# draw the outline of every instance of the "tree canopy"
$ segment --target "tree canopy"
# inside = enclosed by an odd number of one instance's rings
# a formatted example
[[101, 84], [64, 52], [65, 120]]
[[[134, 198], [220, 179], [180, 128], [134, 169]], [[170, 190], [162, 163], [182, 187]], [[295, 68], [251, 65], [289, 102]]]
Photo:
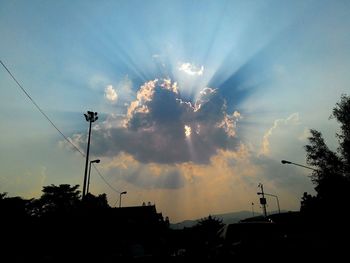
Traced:
[[315, 168], [312, 174], [312, 181], [315, 185], [315, 187], [318, 196], [314, 197], [305, 193], [302, 199], [302, 205], [301, 210], [310, 209], [311, 203], [313, 211], [316, 207], [331, 208], [329, 207], [338, 208], [345, 205], [350, 201], [348, 193], [350, 189], [350, 104], [350, 97], [346, 95], [342, 95], [340, 100], [333, 109], [332, 114], [329, 118], [334, 118], [340, 125], [340, 131], [336, 133], [338, 140], [339, 146], [336, 151], [331, 151], [325, 142], [322, 133], [314, 129], [310, 130], [311, 135], [308, 139], [310, 143], [305, 146], [307, 163]]
[[60, 213], [66, 213], [76, 207], [80, 200], [80, 191], [76, 189], [78, 189], [79, 185], [71, 186], [67, 184], [62, 184], [58, 186], [54, 185], [44, 186], [42, 191], [43, 193], [40, 199], [39, 198], [39, 203], [41, 207], [41, 212], [44, 214], [55, 213], [59, 212]]

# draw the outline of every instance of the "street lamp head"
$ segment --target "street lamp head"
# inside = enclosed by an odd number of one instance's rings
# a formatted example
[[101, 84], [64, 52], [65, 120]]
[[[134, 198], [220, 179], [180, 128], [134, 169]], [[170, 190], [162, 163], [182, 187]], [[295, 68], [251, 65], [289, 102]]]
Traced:
[[121, 194], [127, 194], [127, 191], [122, 192], [119, 194], [123, 195]]
[[320, 171], [319, 170], [314, 168], [303, 165], [296, 163], [284, 160], [281, 160], [281, 163], [284, 164], [291, 164], [302, 167], [307, 169], [312, 170], [316, 172]]
[[98, 159], [90, 161], [90, 163], [100, 163], [100, 161], [101, 160]]
[[86, 119], [86, 121], [93, 122], [97, 120], [98, 118], [97, 114], [98, 114], [97, 112], [87, 111], [87, 114], [84, 114], [84, 115]]
[[290, 161], [282, 160], [281, 159], [281, 163], [284, 164], [291, 164], [291, 162]]

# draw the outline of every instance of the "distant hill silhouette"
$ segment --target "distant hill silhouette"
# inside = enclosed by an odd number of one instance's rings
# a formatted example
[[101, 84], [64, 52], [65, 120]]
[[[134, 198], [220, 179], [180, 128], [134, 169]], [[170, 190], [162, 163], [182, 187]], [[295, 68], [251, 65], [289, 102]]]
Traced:
[[[238, 211], [240, 212], [235, 212], [220, 214], [211, 215], [211, 216], [222, 220], [223, 223], [226, 224], [236, 223], [243, 219], [247, 218], [252, 217], [252, 212], [250, 211]], [[175, 229], [182, 229], [186, 227], [188, 228], [193, 226], [197, 224], [201, 219], [197, 219], [193, 220], [185, 220], [181, 222], [170, 224], [170, 228]], [[255, 217], [256, 216], [262, 215], [259, 213], [255, 213]]]

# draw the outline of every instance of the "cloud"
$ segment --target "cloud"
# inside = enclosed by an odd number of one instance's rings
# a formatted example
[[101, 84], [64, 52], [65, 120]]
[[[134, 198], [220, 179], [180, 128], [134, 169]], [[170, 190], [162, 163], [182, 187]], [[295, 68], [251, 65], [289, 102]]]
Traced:
[[134, 157], [129, 154], [124, 153], [120, 153], [115, 157], [110, 159], [104, 160], [105, 165], [108, 169], [108, 173], [113, 175], [114, 179], [121, 180], [143, 189], [177, 189], [183, 187], [185, 183], [185, 179], [181, 173], [179, 169], [174, 166], [168, 165], [151, 163], [149, 164], [144, 164], [137, 161]]
[[273, 134], [275, 130], [287, 127], [299, 125], [300, 124], [299, 115], [298, 113], [292, 113], [288, 118], [284, 119], [279, 119], [275, 120], [273, 126], [264, 134], [261, 147], [260, 154], [265, 155], [269, 155], [270, 153], [270, 139]]
[[116, 83], [115, 88], [118, 92], [118, 100], [120, 103], [122, 105], [129, 102], [134, 98], [135, 94], [133, 90], [132, 91], [133, 84], [131, 80], [127, 74], [126, 76]]
[[[170, 164], [187, 162], [202, 163], [208, 163], [211, 156], [216, 154], [219, 149], [235, 149], [240, 141], [235, 135], [236, 123], [241, 116], [237, 111], [232, 113], [227, 112], [226, 100], [215, 89], [205, 88], [195, 103], [181, 99], [176, 82], [166, 79], [160, 80], [156, 79], [147, 82], [142, 85], [136, 94], [136, 99], [130, 102], [124, 118], [118, 122], [118, 118], [110, 118], [106, 121], [94, 126], [91, 148], [97, 156], [113, 157], [122, 152], [132, 155], [135, 160], [144, 163], [153, 163]], [[72, 137], [79, 140], [74, 143], [81, 145], [86, 145], [86, 136], [76, 136]], [[186, 137], [185, 126], [192, 131], [190, 135]]]
[[237, 121], [241, 118], [241, 114], [237, 111], [233, 111], [235, 112], [231, 114], [233, 115], [226, 114], [225, 113], [224, 118], [220, 124], [218, 124], [219, 129], [220, 128], [222, 128], [225, 130], [229, 137], [234, 137], [236, 134], [236, 127]]
[[114, 89], [112, 85], [108, 85], [105, 89], [105, 97], [109, 102], [114, 103], [117, 101], [118, 97], [116, 90]]
[[203, 75], [204, 70], [204, 66], [201, 66], [199, 67], [193, 64], [186, 62], [188, 63], [182, 63], [177, 70], [182, 71], [187, 74], [192, 76], [196, 75], [199, 76]]
[[309, 192], [311, 189], [311, 180], [306, 176], [309, 171], [298, 169], [296, 170], [292, 168], [282, 164], [280, 160], [277, 160], [268, 156], [256, 155], [251, 158], [250, 162], [254, 165], [259, 168], [259, 180], [264, 181], [270, 185], [270, 188], [273, 188], [285, 191], [299, 191], [299, 195], [297, 195], [297, 198], [300, 198], [303, 190], [307, 189]]
[[109, 78], [101, 74], [91, 75], [88, 85], [92, 89], [101, 91], [102, 89], [104, 93], [104, 98], [110, 103], [115, 104], [118, 100], [118, 104], [123, 105], [126, 103], [130, 102], [133, 98], [135, 94], [132, 88], [133, 84], [131, 79], [126, 75], [122, 77], [117, 81]]

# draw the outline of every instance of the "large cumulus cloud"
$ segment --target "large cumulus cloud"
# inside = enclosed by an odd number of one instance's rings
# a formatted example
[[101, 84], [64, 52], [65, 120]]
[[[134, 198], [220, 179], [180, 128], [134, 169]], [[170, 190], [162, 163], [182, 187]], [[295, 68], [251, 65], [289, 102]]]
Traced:
[[[95, 124], [92, 140], [92, 150], [95, 155], [111, 157], [123, 152], [130, 154], [138, 161], [145, 163], [159, 163], [168, 164], [188, 162], [203, 163], [208, 163], [211, 157], [220, 149], [234, 149], [238, 144], [238, 140], [235, 136], [236, 123], [240, 116], [239, 112], [228, 113], [225, 99], [215, 90], [210, 88], [204, 88], [195, 102], [184, 101], [181, 97], [177, 84], [168, 79], [159, 80], [155, 79], [141, 86], [136, 95], [136, 99], [130, 102], [123, 118], [110, 116], [104, 123]], [[87, 143], [83, 135], [77, 143], [82, 146]], [[185, 126], [191, 128], [191, 136], [185, 136]]]
[[106, 158], [102, 162], [106, 164], [105, 168], [107, 168], [107, 176], [113, 177], [112, 181], [120, 180], [138, 187], [142, 189], [177, 189], [182, 188], [185, 184], [186, 179], [176, 165], [158, 164], [153, 163], [151, 164], [145, 164], [141, 163], [134, 159], [134, 157], [128, 154], [122, 153], [110, 159]]

